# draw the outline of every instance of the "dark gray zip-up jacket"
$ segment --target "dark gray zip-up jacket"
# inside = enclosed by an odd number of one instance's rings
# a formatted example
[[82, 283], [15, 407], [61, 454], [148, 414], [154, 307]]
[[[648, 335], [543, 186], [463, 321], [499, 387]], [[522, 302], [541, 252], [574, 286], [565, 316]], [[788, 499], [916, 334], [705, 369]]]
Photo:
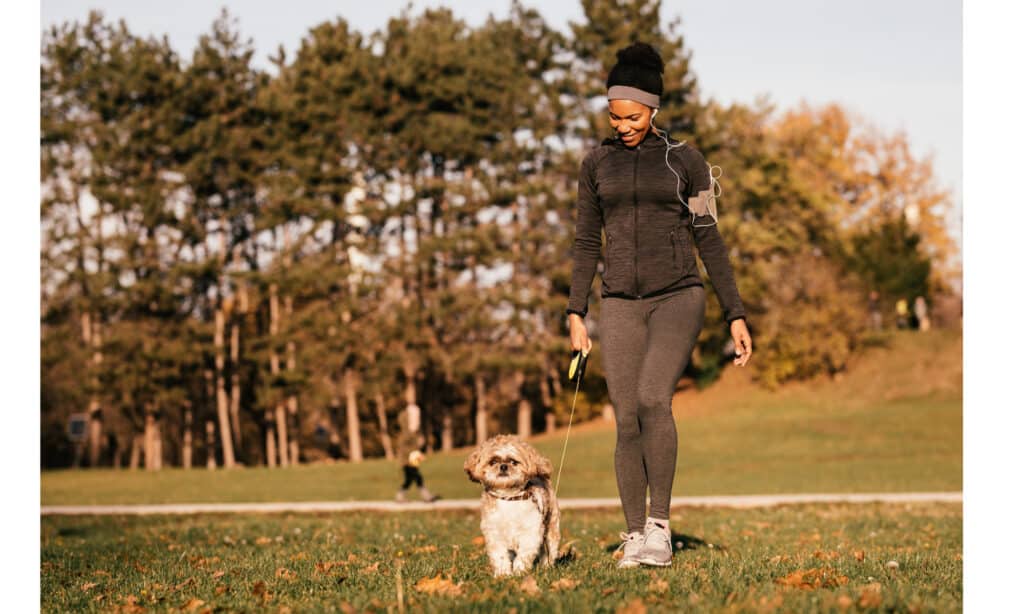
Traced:
[[[693, 251], [694, 244], [707, 270], [727, 322], [746, 316], [735, 282], [726, 247], [716, 225], [701, 227], [714, 221], [710, 215], [698, 215], [693, 226], [690, 213], [677, 196], [677, 180], [665, 163], [665, 143], [652, 129], [636, 147], [629, 148], [617, 138], [608, 138], [588, 152], [581, 164], [578, 185], [577, 216], [571, 287], [567, 312], [586, 316], [591, 286], [601, 252], [601, 231], [603, 226], [607, 241], [600, 297], [645, 298], [671, 292], [688, 286], [703, 285]], [[708, 166], [700, 152], [688, 143], [670, 150], [668, 161], [680, 176], [679, 193], [699, 214], [702, 200], [708, 195], [711, 185]], [[672, 144], [679, 142], [669, 137]]]

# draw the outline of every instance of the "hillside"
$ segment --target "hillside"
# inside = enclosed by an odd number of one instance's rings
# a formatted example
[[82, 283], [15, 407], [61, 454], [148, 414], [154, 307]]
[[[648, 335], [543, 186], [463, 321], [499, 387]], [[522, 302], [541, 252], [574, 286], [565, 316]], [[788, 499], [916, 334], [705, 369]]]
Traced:
[[[853, 360], [849, 370], [838, 378], [821, 377], [768, 392], [751, 383], [747, 370], [729, 366], [720, 381], [704, 391], [683, 390], [674, 399], [680, 446], [674, 495], [751, 494], [789, 492], [840, 492], [961, 490], [962, 478], [962, 337], [959, 330], [926, 332], [896, 331], [881, 336]], [[397, 465], [382, 459], [355, 465], [345, 463], [276, 469], [252, 468], [229, 471], [167, 469], [157, 473], [100, 470], [42, 472], [41, 495], [43, 504], [390, 499], [400, 479]], [[614, 424], [598, 420], [572, 427], [560, 496], [616, 496], [613, 468]], [[478, 495], [480, 487], [467, 481], [461, 467], [468, 450], [431, 455], [422, 467], [429, 487], [451, 499]], [[534, 438], [534, 443], [558, 465], [565, 431]]]

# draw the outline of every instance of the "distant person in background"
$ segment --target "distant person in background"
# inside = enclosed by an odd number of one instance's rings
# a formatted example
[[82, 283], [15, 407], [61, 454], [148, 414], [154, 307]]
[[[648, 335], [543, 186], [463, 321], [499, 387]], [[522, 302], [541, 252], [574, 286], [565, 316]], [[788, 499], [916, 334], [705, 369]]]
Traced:
[[880, 306], [880, 300], [879, 293], [875, 290], [871, 290], [869, 297], [869, 309], [872, 329], [877, 330], [882, 330], [882, 316]]
[[909, 327], [909, 312], [907, 300], [905, 298], [901, 298], [896, 302], [897, 325], [898, 329], [905, 329]]
[[930, 321], [927, 310], [927, 304], [923, 296], [916, 296], [914, 303], [914, 313], [917, 323], [917, 328], [922, 331], [926, 331], [930, 330]]
[[398, 415], [398, 423], [401, 428], [397, 443], [397, 460], [402, 465], [403, 475], [403, 482], [396, 494], [396, 501], [402, 502], [406, 501], [406, 492], [415, 483], [423, 501], [431, 502], [439, 499], [424, 486], [424, 480], [419, 467], [425, 457], [421, 449], [424, 444], [424, 439], [421, 433], [421, 409], [415, 404], [411, 403]]

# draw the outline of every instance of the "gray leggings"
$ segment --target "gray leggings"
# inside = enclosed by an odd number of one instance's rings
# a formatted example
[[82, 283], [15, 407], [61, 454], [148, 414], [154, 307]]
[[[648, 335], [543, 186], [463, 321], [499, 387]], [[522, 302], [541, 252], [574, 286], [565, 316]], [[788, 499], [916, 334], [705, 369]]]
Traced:
[[602, 298], [599, 328], [602, 363], [611, 402], [614, 408], [617, 431], [615, 458], [616, 477], [628, 531], [643, 531], [645, 523], [645, 497], [650, 486], [650, 517], [667, 520], [677, 457], [677, 433], [671, 410], [671, 401], [676, 385], [686, 366], [704, 322], [706, 291], [703, 286], [693, 286], [668, 294], [644, 299]]

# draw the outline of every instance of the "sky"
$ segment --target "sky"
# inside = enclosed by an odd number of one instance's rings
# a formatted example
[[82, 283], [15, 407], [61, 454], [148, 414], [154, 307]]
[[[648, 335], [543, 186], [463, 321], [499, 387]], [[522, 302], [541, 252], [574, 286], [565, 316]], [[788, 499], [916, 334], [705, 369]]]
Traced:
[[[692, 53], [691, 68], [697, 78], [702, 98], [713, 98], [723, 103], [750, 103], [765, 95], [782, 111], [804, 101], [813, 105], [835, 102], [887, 133], [905, 131], [916, 156], [932, 158], [938, 186], [950, 190], [954, 207], [948, 228], [960, 243], [962, 208], [962, 85], [961, 4], [956, 0], [862, 0], [856, 3], [819, 0], [728, 1], [669, 0], [662, 3], [663, 24], [679, 16], [685, 45]], [[353, 27], [367, 33], [379, 28], [410, 3], [415, 14], [429, 6], [447, 5], [470, 25], [480, 25], [489, 15], [507, 15], [509, 0], [416, 1], [398, 0], [351, 1], [293, 0], [285, 3], [262, 0], [178, 0], [174, 2], [140, 2], [136, 0], [42, 0], [40, 28], [67, 21], [84, 20], [91, 8], [101, 10], [108, 19], [123, 19], [136, 34], [167, 35], [172, 45], [186, 58], [224, 5], [237, 20], [242, 33], [254, 41], [257, 65], [270, 70], [269, 56], [282, 44], [290, 58], [311, 26], [341, 16]], [[569, 22], [583, 21], [579, 2], [520, 0], [524, 6], [537, 8], [551, 26], [567, 31]]]

